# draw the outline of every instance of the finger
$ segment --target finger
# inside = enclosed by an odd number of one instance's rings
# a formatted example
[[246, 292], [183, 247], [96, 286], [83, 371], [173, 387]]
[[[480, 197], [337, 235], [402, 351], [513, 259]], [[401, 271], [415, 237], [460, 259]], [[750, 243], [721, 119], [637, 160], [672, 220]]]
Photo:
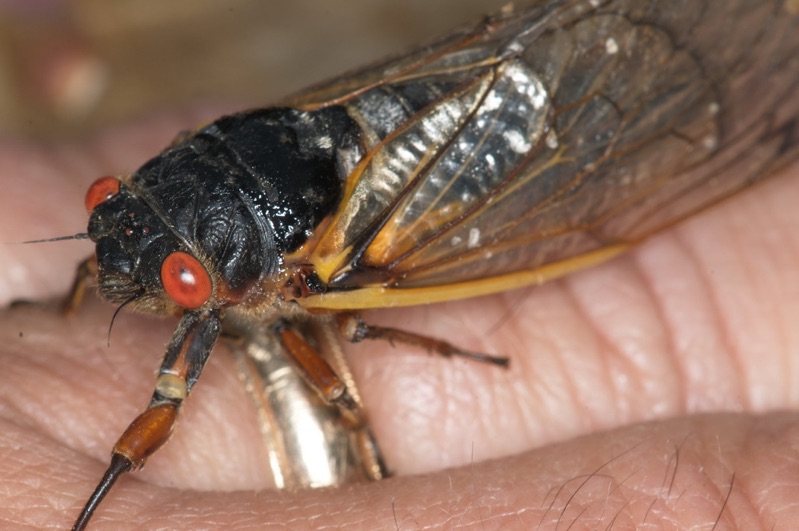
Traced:
[[[294, 492], [210, 492], [182, 491], [150, 486], [145, 489], [136, 479], [121, 480], [113, 504], [105, 505], [94, 522], [96, 529], [117, 529], [121, 526], [180, 529], [273, 527], [310, 528], [321, 526], [352, 529], [409, 529], [450, 526], [505, 528], [551, 528], [575, 525], [581, 528], [602, 528], [619, 525], [685, 528], [718, 524], [723, 528], [781, 528], [795, 522], [799, 512], [793, 503], [799, 493], [796, 453], [797, 416], [788, 414], [771, 414], [760, 417], [744, 415], [712, 415], [643, 424], [589, 436], [511, 457], [421, 476], [411, 476], [344, 488]], [[61, 480], [44, 492], [29, 485], [50, 480], [53, 444], [24, 436], [10, 439], [5, 425], [0, 444], [25, 446], [31, 454], [28, 462], [0, 460], [0, 474], [22, 494], [4, 505], [11, 508], [5, 521], [17, 527], [69, 524], [69, 512], [60, 509], [81, 504], [79, 479], [86, 474], [80, 457], [59, 465]]]
[[[722, 242], [750, 245], [763, 233], [780, 242], [735, 261], [745, 268], [769, 266], [769, 276], [787, 282], [788, 289], [763, 290], [759, 282], [727, 283], [710, 274], [717, 286], [699, 278], [703, 290], [670, 288], [661, 284], [681, 261], [679, 251], [689, 243], [696, 251], [682, 262], [696, 265], [699, 272], [717, 271], [731, 261], [725, 245], [713, 245], [703, 227], [729, 227], [729, 210], [740, 212], [741, 204], [729, 203], [688, 225], [684, 236], [665, 235], [636, 254], [545, 288], [474, 301], [427, 308], [385, 313], [385, 319], [442, 337], [480, 341], [488, 352], [503, 353], [523, 347], [509, 373], [486, 371], [485, 367], [436, 360], [415, 352], [372, 348], [355, 355], [371, 416], [395, 472], [422, 472], [512, 454], [549, 441], [649, 418], [713, 408], [787, 407], [794, 403], [788, 391], [797, 375], [783, 370], [775, 381], [765, 368], [782, 367], [793, 348], [790, 338], [770, 332], [791, 322], [792, 294], [791, 239], [784, 239], [793, 209], [780, 207], [780, 201], [796, 201], [788, 177], [742, 195], [740, 201], [751, 202], [740, 224], [746, 237], [722, 238]], [[8, 396], [24, 397], [30, 388], [40, 389], [37, 416], [18, 401], [12, 407], [23, 419], [57, 417], [56, 426], [98, 425], [80, 438], [56, 428], [48, 433], [66, 442], [102, 460], [107, 449], [135, 412], [126, 417], [116, 406], [122, 402], [136, 412], [149, 394], [152, 373], [166, 339], [147, 345], [140, 340], [151, 332], [152, 323], [135, 321], [120, 337], [127, 338], [110, 365], [126, 359], [142, 361], [138, 373], [121, 370], [124, 378], [108, 379], [108, 366], [77, 374], [65, 387], [54, 386], [44, 376], [39, 386], [19, 386], [13, 372], [8, 375]], [[247, 424], [246, 419], [227, 421], [237, 399], [203, 401], [215, 413], [188, 431], [189, 410], [175, 441], [164, 450], [165, 466], [149, 466], [141, 477], [164, 484], [192, 486], [198, 481], [194, 463], [201, 462], [203, 475], [214, 469], [206, 484], [226, 485], [222, 478], [246, 477], [236, 472], [248, 466], [239, 461], [227, 469], [222, 437], [212, 444], [199, 425], [231, 433], [240, 455], [250, 455], [240, 443], [253, 437], [236, 437]], [[57, 330], [53, 322], [37, 330], [53, 331], [49, 357], [39, 359], [37, 369], [64, 366], [63, 352], [85, 352], [90, 340], [95, 348], [105, 340], [83, 333], [91, 327], [108, 330], [100, 313], [88, 313], [85, 325], [73, 324], [73, 330]], [[683, 329], [681, 337], [672, 335], [681, 311], [699, 303], [707, 304], [701, 315], [721, 315], [710, 341], [697, 330]], [[752, 320], [749, 326], [736, 326], [748, 315], [739, 313], [757, 306], [787, 308], [774, 319]], [[757, 344], [745, 334], [750, 329], [758, 331], [757, 339], [778, 339], [778, 344], [761, 343], [757, 352], [774, 354], [767, 364], [747, 355], [746, 344]], [[72, 381], [89, 387], [81, 409], [58, 401], [74, 390]], [[216, 389], [218, 384], [206, 375], [191, 402], [199, 402], [201, 388]], [[121, 388], [123, 401], [97, 402], [96, 396], [112, 395]], [[756, 304], [713, 305], [726, 297]], [[25, 347], [13, 360], [25, 359], [37, 345]], [[662, 308], [671, 308], [671, 321], [657, 319]], [[726, 344], [726, 331], [740, 332], [734, 343]], [[72, 348], [63, 340], [70, 337], [81, 337]], [[154, 362], [142, 359], [142, 352], [152, 353]], [[617, 303], [617, 312], [609, 311], [608, 301]], [[763, 204], [774, 205], [760, 218]], [[88, 364], [76, 356], [76, 367]], [[235, 377], [222, 379], [235, 386]], [[775, 226], [773, 212], [781, 214]], [[755, 273], [754, 281], [767, 277]], [[36, 427], [47, 428], [44, 419]]]

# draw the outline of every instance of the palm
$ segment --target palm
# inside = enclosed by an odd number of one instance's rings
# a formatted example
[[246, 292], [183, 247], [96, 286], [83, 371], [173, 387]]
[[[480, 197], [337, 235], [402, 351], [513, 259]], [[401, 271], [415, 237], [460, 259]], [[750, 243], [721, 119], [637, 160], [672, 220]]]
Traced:
[[[542, 287], [449, 304], [366, 314], [369, 320], [453, 340], [474, 350], [510, 355], [509, 371], [375, 343], [348, 346], [374, 428], [396, 478], [384, 482], [341, 489], [294, 493], [250, 492], [266, 484], [254, 414], [230, 361], [219, 348], [187, 406], [174, 439], [138, 474], [122, 480], [98, 513], [95, 525], [118, 529], [121, 524], [178, 527], [344, 526], [417, 528], [427, 525], [524, 526], [579, 520], [598, 528], [611, 522], [678, 521], [678, 527], [716, 521], [730, 492], [721, 520], [741, 527], [783, 525], [799, 518], [791, 503], [799, 494], [796, 452], [791, 436], [797, 415], [765, 412], [796, 409], [799, 370], [794, 360], [799, 354], [799, 275], [795, 258], [799, 253], [799, 190], [795, 176], [783, 175], [661, 235], [619, 260]], [[112, 442], [149, 398], [155, 370], [174, 323], [124, 315], [114, 327], [110, 349], [104, 345], [112, 308], [91, 300], [70, 320], [42, 308], [24, 308], [2, 313], [0, 468], [3, 523], [40, 527], [68, 525], [102, 473]], [[84, 146], [39, 147], [5, 142], [0, 147], [0, 167], [7, 186], [0, 200], [2, 241], [11, 242], [83, 231], [82, 192], [97, 175], [132, 169], [168, 141], [181, 118], [136, 124]], [[66, 292], [76, 261], [93, 250], [85, 241], [23, 246], [6, 244], [0, 257], [1, 300], [44, 297]]]

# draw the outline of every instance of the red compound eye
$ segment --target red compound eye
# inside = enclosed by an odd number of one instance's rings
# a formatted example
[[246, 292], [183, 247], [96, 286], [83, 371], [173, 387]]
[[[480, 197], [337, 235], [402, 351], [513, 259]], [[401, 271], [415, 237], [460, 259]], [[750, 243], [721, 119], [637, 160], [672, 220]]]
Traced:
[[191, 309], [200, 307], [208, 301], [212, 294], [212, 284], [209, 274], [198, 260], [186, 252], [173, 252], [166, 257], [161, 266], [161, 280], [167, 295], [177, 304], [185, 308]]
[[120, 185], [120, 181], [113, 177], [101, 177], [93, 182], [87, 191], [85, 198], [85, 205], [88, 212], [92, 212], [97, 206], [119, 193]]

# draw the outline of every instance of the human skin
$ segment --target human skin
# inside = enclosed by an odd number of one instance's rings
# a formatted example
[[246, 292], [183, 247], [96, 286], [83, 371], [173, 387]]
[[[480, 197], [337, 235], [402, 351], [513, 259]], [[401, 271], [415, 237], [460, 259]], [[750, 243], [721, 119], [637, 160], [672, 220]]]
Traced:
[[[414, 529], [433, 527], [494, 529], [551, 528], [689, 528], [785, 528], [799, 520], [799, 325], [799, 168], [795, 167], [644, 242], [640, 247], [605, 264], [548, 284], [465, 301], [365, 313], [366, 320], [446, 339], [479, 351], [510, 356], [509, 370], [468, 361], [443, 359], [402, 346], [375, 342], [346, 346], [374, 428], [394, 477], [382, 482], [311, 491], [279, 492], [267, 489], [253, 408], [221, 343], [186, 405], [172, 440], [139, 472], [122, 478], [95, 515], [93, 529], [246, 529], [283, 528]], [[68, 528], [104, 470], [112, 443], [150, 398], [156, 368], [176, 321], [121, 313], [106, 343], [113, 308], [90, 295], [75, 316], [65, 318], [50, 306], [25, 306], [0, 312], [0, 528]], [[215, 108], [143, 119], [78, 142], [44, 144], [12, 139], [0, 140], [0, 243], [65, 235], [85, 231], [84, 190], [98, 176], [131, 171], [159, 150], [179, 130], [215, 115]], [[4, 243], [0, 255], [0, 303], [21, 298], [47, 300], [66, 293], [78, 261], [93, 251], [89, 241], [21, 245]]]

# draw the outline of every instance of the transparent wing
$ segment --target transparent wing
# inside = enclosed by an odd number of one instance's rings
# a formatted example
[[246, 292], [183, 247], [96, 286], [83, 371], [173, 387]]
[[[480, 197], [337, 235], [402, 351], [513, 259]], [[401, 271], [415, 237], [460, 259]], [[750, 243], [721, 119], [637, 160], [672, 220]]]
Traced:
[[[424, 287], [443, 287], [528, 272], [571, 262], [612, 247], [624, 247], [767, 176], [798, 156], [799, 8], [795, 2], [736, 0], [604, 1], [574, 0], [536, 3], [516, 14], [506, 13], [410, 56], [393, 60], [356, 75], [351, 83], [334, 83], [302, 96], [310, 107], [342, 102], [372, 133], [367, 153], [349, 172], [343, 202], [322, 237], [291, 260], [313, 265], [332, 292], [377, 287], [383, 292]], [[378, 300], [357, 306], [380, 306]]]

